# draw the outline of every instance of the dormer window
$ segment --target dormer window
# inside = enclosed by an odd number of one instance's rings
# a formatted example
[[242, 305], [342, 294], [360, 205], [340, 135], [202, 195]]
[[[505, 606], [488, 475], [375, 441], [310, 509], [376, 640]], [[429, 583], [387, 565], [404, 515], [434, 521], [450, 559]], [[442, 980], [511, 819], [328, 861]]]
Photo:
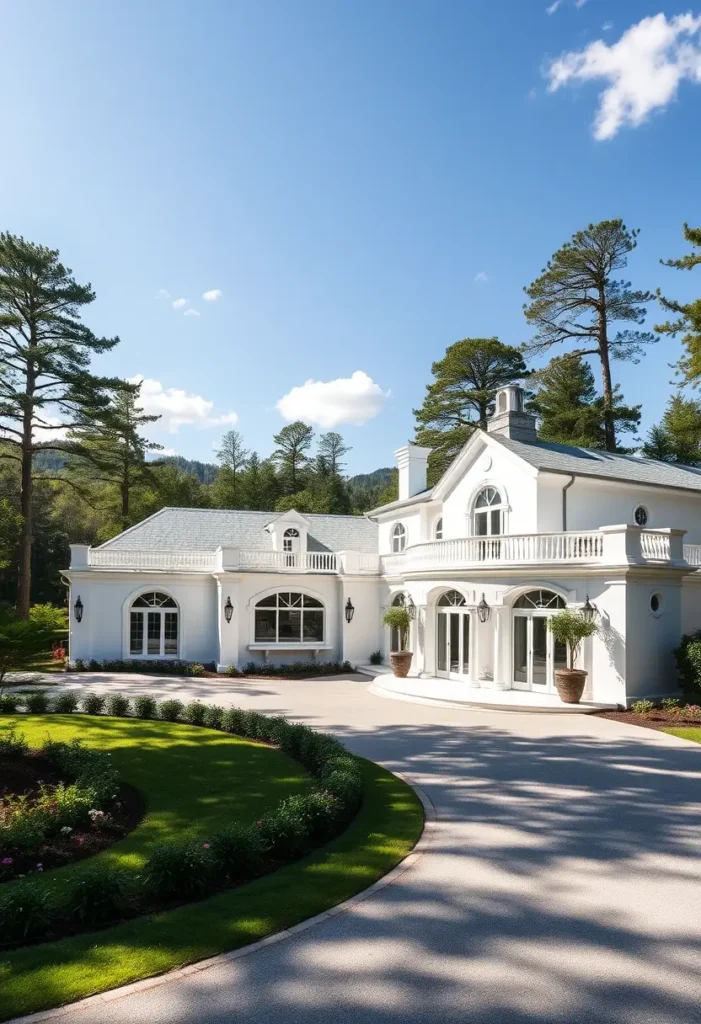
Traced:
[[288, 528], [283, 535], [283, 550], [286, 552], [293, 552], [299, 550], [299, 530], [292, 528]]
[[402, 523], [396, 523], [392, 532], [392, 553], [401, 553], [405, 550], [406, 544], [406, 529]]

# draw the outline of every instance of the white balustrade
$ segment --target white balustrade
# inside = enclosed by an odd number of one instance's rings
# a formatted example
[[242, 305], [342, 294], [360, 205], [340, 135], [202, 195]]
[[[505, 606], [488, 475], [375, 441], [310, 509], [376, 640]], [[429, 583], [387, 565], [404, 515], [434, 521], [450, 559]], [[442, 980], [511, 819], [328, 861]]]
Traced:
[[648, 530], [642, 530], [640, 536], [642, 557], [648, 560], [654, 560], [669, 561], [671, 556], [670, 551], [670, 536], [668, 532], [659, 532]]
[[135, 549], [107, 549], [90, 549], [88, 556], [88, 566], [96, 568], [172, 571], [211, 572], [215, 567], [215, 553], [211, 551], [170, 551]]
[[241, 570], [258, 571], [289, 572], [320, 572], [337, 573], [337, 555], [333, 552], [319, 552], [315, 551], [299, 552], [259, 551], [240, 551], [240, 566]]
[[688, 564], [694, 566], [701, 567], [701, 545], [684, 545], [683, 549], [684, 553], [684, 557]]
[[495, 564], [528, 564], [585, 562], [600, 561], [603, 554], [603, 536], [597, 531], [572, 533], [507, 535], [495, 537], [474, 537], [425, 543], [411, 546], [401, 555], [384, 556], [382, 560], [385, 573], [411, 570], [434, 569]]

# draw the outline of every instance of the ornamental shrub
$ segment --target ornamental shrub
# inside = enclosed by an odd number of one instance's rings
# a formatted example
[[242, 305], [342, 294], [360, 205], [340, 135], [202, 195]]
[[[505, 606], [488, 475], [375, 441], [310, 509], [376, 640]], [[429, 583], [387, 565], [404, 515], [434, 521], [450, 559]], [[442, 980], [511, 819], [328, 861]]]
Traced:
[[222, 717], [224, 712], [222, 708], [214, 705], [206, 705], [204, 711], [202, 725], [211, 729], [222, 729]]
[[152, 719], [156, 717], [157, 711], [157, 702], [153, 697], [146, 695], [140, 695], [133, 699], [134, 714], [137, 718], [144, 719]]
[[260, 870], [266, 851], [266, 844], [260, 827], [256, 825], [250, 826], [234, 823], [212, 837], [210, 846], [217, 876], [229, 882], [237, 882], [252, 877]]
[[22, 702], [20, 696], [14, 693], [7, 693], [3, 694], [0, 694], [0, 714], [13, 714], [17, 712]]
[[45, 936], [58, 923], [59, 914], [53, 890], [45, 884], [40, 884], [33, 880], [22, 880], [13, 884], [0, 886], [0, 934], [5, 942], [21, 942]]
[[371, 665], [378, 665], [382, 664], [383, 656], [381, 650], [377, 650], [372, 652], [369, 657], [369, 661]]
[[19, 757], [24, 755], [28, 752], [29, 746], [23, 734], [17, 735], [16, 730], [16, 726], [12, 726], [9, 731], [0, 737], [0, 756], [11, 757]]
[[241, 677], [242, 673], [237, 666], [233, 665], [229, 665], [226, 670], [225, 674], [230, 677]]
[[49, 699], [46, 693], [42, 691], [35, 691], [27, 695], [25, 702], [26, 711], [32, 714], [44, 714], [48, 711], [49, 705]]
[[121, 694], [109, 694], [106, 700], [106, 713], [111, 716], [116, 717], [127, 717], [129, 710], [129, 699]]
[[340, 805], [338, 800], [327, 791], [316, 790], [310, 793], [291, 796], [282, 803], [280, 808], [295, 815], [302, 822], [306, 835], [314, 842], [327, 841], [333, 834], [340, 815]]
[[83, 698], [82, 705], [82, 711], [87, 714], [92, 715], [98, 715], [103, 713], [106, 699], [104, 695], [98, 694], [88, 694]]
[[200, 701], [195, 700], [187, 704], [183, 711], [183, 717], [185, 721], [192, 725], [198, 726], [203, 725], [206, 708]]
[[635, 713], [645, 715], [654, 710], [655, 705], [651, 700], [645, 699], [635, 701], [631, 703], [631, 710]]
[[72, 881], [62, 910], [68, 921], [83, 928], [95, 927], [125, 917], [131, 908], [129, 899], [130, 891], [127, 876], [122, 872], [112, 869], [95, 865], [82, 872]]
[[189, 667], [188, 674], [194, 677], [204, 676], [206, 670], [203, 664], [197, 663], [192, 663]]
[[289, 806], [285, 800], [274, 810], [263, 815], [262, 819], [257, 823], [264, 843], [271, 856], [276, 859], [286, 859], [294, 857], [305, 851], [309, 845], [309, 838], [304, 819], [296, 807]]
[[682, 636], [680, 644], [673, 652], [684, 692], [689, 698], [698, 699], [701, 695], [701, 629], [693, 633]]
[[174, 699], [169, 699], [161, 702], [158, 706], [158, 713], [160, 718], [167, 721], [176, 721], [180, 718], [184, 705], [180, 700]]
[[230, 733], [241, 734], [241, 724], [243, 713], [241, 709], [235, 708], [230, 708], [223, 711], [221, 722], [221, 729], [226, 732]]
[[57, 695], [52, 704], [52, 712], [60, 714], [69, 714], [73, 713], [77, 710], [79, 702], [77, 694], [72, 691], [66, 691]]
[[680, 709], [680, 702], [679, 698], [673, 697], [666, 697], [662, 699], [661, 704], [663, 709], [671, 713], [677, 713]]
[[191, 840], [161, 843], [155, 846], [145, 868], [143, 878], [144, 889], [147, 899], [158, 902], [184, 901], [202, 896], [211, 888], [214, 875], [214, 860], [208, 848], [210, 844]]

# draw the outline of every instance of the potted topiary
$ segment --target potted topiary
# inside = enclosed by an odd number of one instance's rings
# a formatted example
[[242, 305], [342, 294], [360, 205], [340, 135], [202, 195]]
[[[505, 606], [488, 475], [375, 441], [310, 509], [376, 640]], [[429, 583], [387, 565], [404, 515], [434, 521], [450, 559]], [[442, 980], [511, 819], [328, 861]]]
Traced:
[[383, 624], [391, 628], [396, 628], [398, 632], [400, 651], [390, 653], [390, 662], [395, 677], [403, 678], [407, 676], [411, 663], [413, 655], [407, 648], [411, 620], [411, 616], [408, 609], [403, 606], [392, 606], [385, 611], [383, 618]]
[[574, 667], [583, 640], [597, 632], [598, 627], [596, 622], [577, 611], [564, 610], [548, 618], [548, 626], [556, 641], [567, 646], [568, 654], [568, 668], [555, 670], [555, 681], [557, 690], [562, 702], [574, 704], [579, 703], [586, 683], [587, 672]]

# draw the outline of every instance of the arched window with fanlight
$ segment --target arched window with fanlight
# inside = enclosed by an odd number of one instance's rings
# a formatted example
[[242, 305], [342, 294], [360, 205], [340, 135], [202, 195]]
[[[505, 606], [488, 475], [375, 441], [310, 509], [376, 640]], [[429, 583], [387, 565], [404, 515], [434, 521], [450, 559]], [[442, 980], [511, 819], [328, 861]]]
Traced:
[[133, 602], [130, 609], [130, 622], [129, 651], [131, 656], [140, 657], [178, 657], [179, 617], [178, 606], [173, 598], [163, 593], [155, 591], [140, 595]]
[[435, 522], [434, 527], [433, 534], [435, 540], [443, 540], [443, 517], [439, 516]]
[[324, 643], [325, 608], [320, 600], [300, 592], [278, 592], [265, 597], [256, 603], [254, 611], [254, 638], [256, 643], [282, 644], [311, 643]]
[[298, 560], [298, 556], [300, 549], [300, 532], [295, 528], [289, 528], [284, 531], [283, 538], [283, 547], [285, 567], [294, 567]]
[[401, 523], [396, 523], [392, 531], [392, 553], [402, 553], [405, 549], [407, 536], [405, 526]]
[[501, 491], [494, 486], [489, 485], [483, 488], [479, 493], [475, 501], [473, 515], [473, 532], [475, 536], [485, 537], [498, 536], [504, 533], [506, 504]]

